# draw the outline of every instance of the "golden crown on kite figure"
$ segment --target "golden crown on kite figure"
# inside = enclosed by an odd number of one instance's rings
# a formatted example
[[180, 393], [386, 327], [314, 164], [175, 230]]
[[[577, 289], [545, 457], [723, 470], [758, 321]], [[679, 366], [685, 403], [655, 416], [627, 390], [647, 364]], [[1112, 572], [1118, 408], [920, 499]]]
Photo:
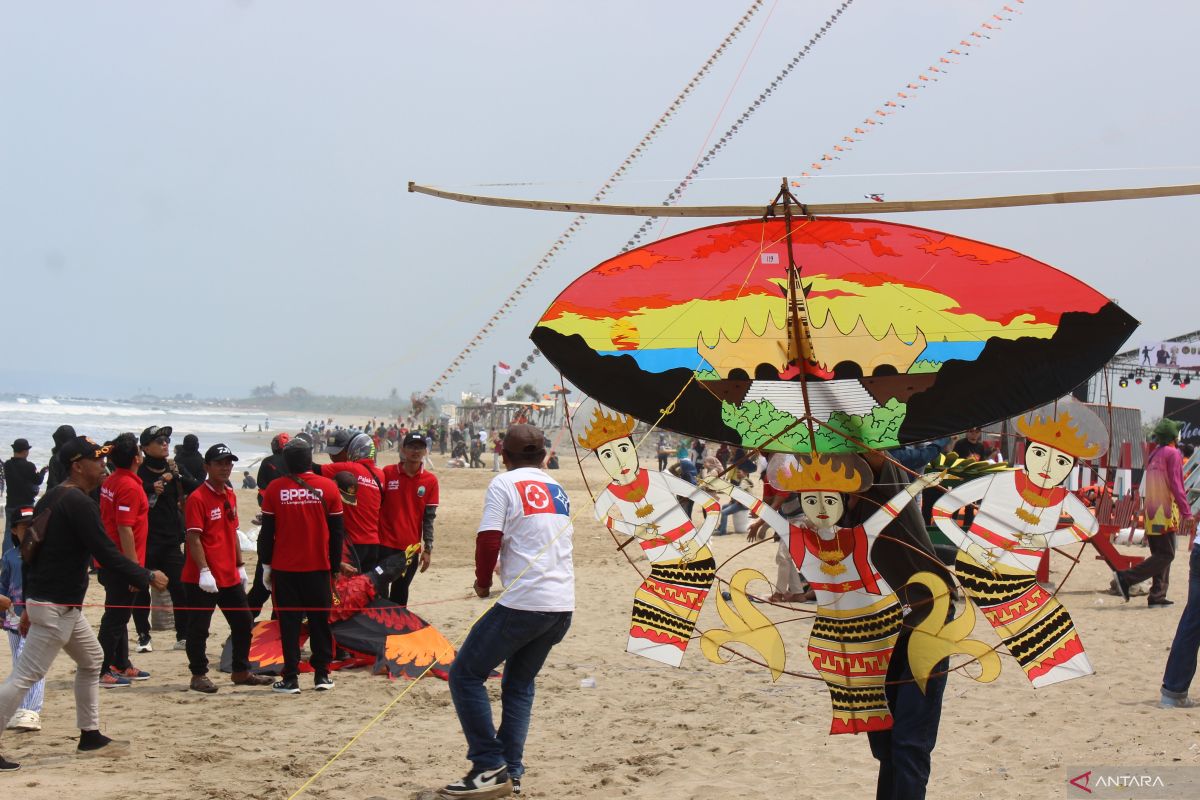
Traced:
[[798, 471], [790, 468], [779, 470], [776, 474], [774, 483], [780, 490], [808, 492], [837, 492], [854, 493], [864, 491], [872, 484], [872, 474], [866, 462], [858, 455], [818, 453], [798, 456], [800, 467]]
[[[906, 342], [890, 324], [883, 336], [875, 336], [868, 328], [860, 314], [850, 331], [843, 331], [828, 310], [820, 325], [811, 325], [811, 342], [818, 365], [829, 372], [842, 362], [852, 362], [859, 366], [864, 376], [871, 376], [878, 367], [891, 367], [899, 374], [906, 373], [926, 348], [927, 338], [920, 328], [916, 329], [911, 342]], [[715, 345], [707, 345], [702, 335], [697, 340], [697, 352], [723, 377], [728, 377], [730, 370], [737, 368], [753, 370], [757, 365], [766, 364], [783, 373], [796, 354], [789, 351], [788, 327], [777, 323], [769, 313], [762, 331], [755, 331], [747, 319], [737, 337], [730, 338], [720, 331]]]
[[589, 423], [582, 436], [577, 437], [579, 444], [587, 449], [593, 450], [610, 441], [629, 436], [636, 426], [636, 421], [633, 417], [629, 417], [616, 412], [611, 416], [604, 413], [598, 406], [594, 411], [593, 420]]
[[1056, 413], [1048, 409], [1042, 409], [1022, 416], [1016, 420], [1016, 428], [1030, 440], [1044, 444], [1078, 458], [1089, 459], [1099, 456], [1104, 451], [1104, 447], [1100, 442], [1092, 441], [1084, 430], [1083, 420], [1075, 421], [1070, 412], [1063, 410]]

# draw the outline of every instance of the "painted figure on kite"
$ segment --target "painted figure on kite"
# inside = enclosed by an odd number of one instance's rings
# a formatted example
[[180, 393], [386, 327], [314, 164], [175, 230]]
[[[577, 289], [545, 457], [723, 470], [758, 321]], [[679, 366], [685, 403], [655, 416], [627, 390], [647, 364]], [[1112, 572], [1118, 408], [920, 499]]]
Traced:
[[[700, 488], [670, 474], [641, 468], [632, 432], [636, 421], [619, 413], [609, 416], [597, 407], [592, 421], [578, 440], [583, 447], [593, 451], [611, 481], [595, 500], [595, 516], [611, 530], [635, 537], [651, 564], [651, 571], [635, 594], [627, 651], [677, 668], [681, 663], [701, 609], [716, 574], [716, 562], [707, 544], [718, 521], [719, 504]], [[704, 522], [698, 530], [678, 500], [682, 498], [703, 504]]]
[[[1090, 509], [1063, 486], [1078, 460], [1096, 459], [1107, 450], [1108, 432], [1098, 416], [1081, 404], [1066, 399], [1019, 417], [1015, 426], [1027, 439], [1023, 470], [993, 474], [967, 482], [947, 492], [934, 506], [933, 519], [941, 531], [960, 549], [955, 570], [963, 590], [983, 612], [1035, 688], [1094, 673], [1068, 611], [1036, 581], [1035, 572], [1046, 548], [1089, 540], [1099, 527]], [[956, 511], [973, 502], [980, 504], [970, 528], [965, 531], [951, 518]], [[1073, 521], [1068, 527], [1060, 527], [1060, 517], [1065, 514]]]
[[859, 455], [797, 455], [799, 469], [778, 473], [772, 482], [780, 489], [799, 492], [804, 524], [791, 524], [777, 511], [741, 489], [710, 480], [710, 486], [748, 507], [751, 514], [765, 521], [785, 542], [797, 567], [816, 592], [818, 609], [807, 647], [810, 660], [828, 686], [833, 707], [832, 734], [888, 730], [893, 724], [885, 693], [885, 681], [891, 654], [901, 629], [901, 607], [894, 592], [870, 560], [870, 547], [876, 538], [921, 491], [940, 482], [940, 474], [924, 475], [903, 489], [858, 527], [848, 528], [838, 525], [847, 506], [847, 495], [870, 489], [873, 479], [869, 466]]

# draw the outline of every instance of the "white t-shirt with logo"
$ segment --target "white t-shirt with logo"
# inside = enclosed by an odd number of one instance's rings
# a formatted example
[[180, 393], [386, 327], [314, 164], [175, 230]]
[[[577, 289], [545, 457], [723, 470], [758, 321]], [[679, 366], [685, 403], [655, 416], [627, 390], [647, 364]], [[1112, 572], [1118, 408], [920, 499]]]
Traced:
[[573, 611], [575, 606], [573, 562], [573, 531], [570, 521], [570, 504], [565, 490], [542, 470], [530, 467], [522, 467], [499, 474], [490, 482], [485, 496], [483, 516], [478, 531], [497, 530], [503, 532], [499, 560], [500, 581], [507, 589], [498, 602], [511, 609], [550, 612]]

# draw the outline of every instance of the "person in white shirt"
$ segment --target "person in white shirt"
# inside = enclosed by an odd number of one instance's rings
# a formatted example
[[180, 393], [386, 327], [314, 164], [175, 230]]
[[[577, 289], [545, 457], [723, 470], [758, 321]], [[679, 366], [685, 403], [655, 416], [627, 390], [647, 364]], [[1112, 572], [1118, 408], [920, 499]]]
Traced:
[[[490, 595], [492, 576], [498, 557], [500, 579], [504, 588], [498, 600], [473, 626], [450, 668], [449, 688], [467, 743], [472, 768], [464, 778], [441, 789], [442, 796], [488, 798], [519, 792], [524, 768], [522, 757], [531, 715], [535, 679], [553, 646], [562, 641], [570, 626], [575, 603], [569, 499], [562, 486], [540, 469], [546, 454], [543, 431], [529, 424], [510, 425], [503, 439], [502, 457], [506, 469], [489, 482], [477, 538], [475, 594], [484, 599]], [[502, 725], [496, 730], [485, 682], [502, 661], [505, 665], [501, 685]]]

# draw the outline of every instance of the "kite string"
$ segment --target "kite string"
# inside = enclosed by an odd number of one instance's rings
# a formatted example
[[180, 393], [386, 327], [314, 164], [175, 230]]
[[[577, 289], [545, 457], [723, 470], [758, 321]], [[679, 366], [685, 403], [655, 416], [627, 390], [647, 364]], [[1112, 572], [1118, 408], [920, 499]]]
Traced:
[[[808, 41], [773, 79], [753, 103], [749, 105], [713, 146], [707, 151], [662, 202], [663, 206], [670, 206], [680, 198], [699, 173], [704, 170], [725, 146], [741, 129], [744, 124], [760, 109], [783, 82], [805, 58], [816, 44], [840, 18], [845, 11], [853, 4], [854, 0], [844, 0], [824, 22]], [[619, 252], [627, 252], [640, 242], [654, 225], [657, 218], [652, 217], [646, 219], [626, 242]], [[457, 367], [457, 362], [470, 351], [464, 350], [444, 375], [446, 379]], [[535, 348], [525, 360], [530, 363], [541, 353]], [[439, 378], [430, 391], [436, 390], [444, 382], [444, 378]], [[510, 376], [501, 391], [506, 390], [514, 380], [514, 376]]]
[[[290, 796], [287, 800], [293, 800], [301, 794], [360, 738], [386, 715], [390, 709], [412, 689], [438, 662], [435, 658], [417, 677], [412, 679], [399, 694], [386, 704], [384, 708], [362, 728]], [[529, 559], [524, 567], [502, 589], [491, 604], [477, 615], [468, 627], [452, 645], [456, 652], [471, 630], [503, 597], [511, 588], [519, 583], [521, 579], [562, 535], [573, 528], [574, 519], [581, 513], [577, 508], [568, 517], [566, 524]], [[694, 378], [694, 373], [693, 378], [686, 382], [668, 408], [674, 405]], [[664, 409], [662, 414], [651, 428], [652, 431], [668, 412]]]
[[[764, 0], [754, 0], [716, 49], [680, 92], [654, 125], [647, 131], [619, 166], [603, 184], [593, 197], [593, 202], [599, 202], [610, 192], [617, 182], [637, 161], [645, 150], [676, 113], [690, 95], [761, 8]], [[496, 320], [505, 315], [536, 279], [550, 264], [560, 249], [564, 248], [587, 218], [583, 215], [576, 215], [566, 229], [509, 295], [500, 307], [459, 353], [426, 391], [426, 396], [433, 396], [458, 369], [467, 356], [471, 354], [490, 330]]]

